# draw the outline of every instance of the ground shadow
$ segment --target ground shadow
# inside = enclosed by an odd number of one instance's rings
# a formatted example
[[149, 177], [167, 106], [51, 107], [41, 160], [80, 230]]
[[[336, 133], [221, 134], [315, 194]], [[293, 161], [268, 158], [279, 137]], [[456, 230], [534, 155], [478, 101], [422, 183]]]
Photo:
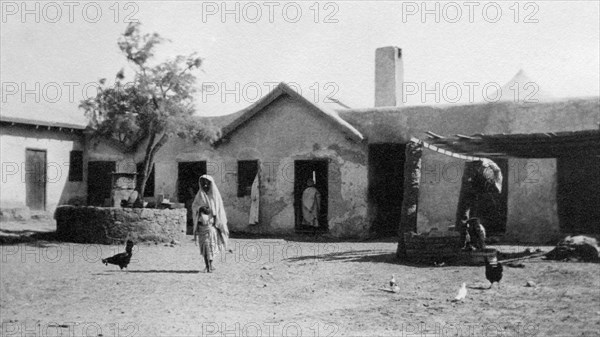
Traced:
[[119, 273], [123, 272], [128, 273], [156, 273], [160, 274], [164, 273], [175, 274], [193, 274], [200, 273], [200, 271], [198, 270], [131, 270], [127, 271], [115, 270], [110, 270], [109, 273]]
[[335, 252], [325, 254], [315, 255], [310, 255], [291, 257], [284, 260], [292, 263], [306, 261], [341, 262], [356, 262], [383, 263], [407, 266], [421, 268], [439, 268], [463, 266], [470, 267], [481, 268], [484, 264], [473, 263], [459, 256], [441, 256], [437, 257], [425, 256], [415, 256], [400, 258], [397, 257], [396, 252], [391, 252], [388, 250], [351, 250], [347, 251]]
[[467, 286], [468, 289], [479, 290], [487, 290], [491, 289], [489, 287], [481, 286]]
[[361, 239], [357, 238], [353, 239], [349, 238], [340, 239], [331, 236], [327, 233], [318, 232], [317, 234], [310, 232], [297, 232], [293, 234], [269, 234], [235, 231], [231, 231], [230, 234], [230, 238], [243, 239], [276, 239], [294, 242], [385, 242], [398, 243], [398, 236], [387, 237], [371, 236]]
[[394, 252], [378, 250], [355, 250], [351, 251], [347, 251], [316, 255], [310, 255], [294, 257], [283, 260], [291, 263], [312, 260], [316, 260], [326, 262], [356, 262], [383, 263], [410, 266], [415, 267], [428, 268], [435, 267], [434, 262], [435, 261], [422, 259], [399, 259]]
[[[25, 245], [39, 247], [44, 248], [50, 246], [50, 244], [54, 245], [59, 244], [64, 242], [57, 239], [55, 232], [37, 232], [25, 231], [25, 233], [12, 235], [0, 235], [0, 245]], [[8, 232], [9, 231], [1, 230], [4, 232]]]
[[499, 250], [497, 256], [498, 260], [508, 260], [525, 258], [529, 257], [533, 255], [540, 255], [541, 252], [525, 252], [527, 251], [517, 252], [513, 253], [503, 252]]

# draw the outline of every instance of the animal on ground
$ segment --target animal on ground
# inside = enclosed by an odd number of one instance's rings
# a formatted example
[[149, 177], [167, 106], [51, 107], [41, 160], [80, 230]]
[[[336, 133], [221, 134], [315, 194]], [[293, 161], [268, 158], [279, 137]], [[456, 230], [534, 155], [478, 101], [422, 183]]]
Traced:
[[500, 286], [500, 281], [503, 275], [503, 267], [501, 263], [497, 261], [497, 257], [492, 257], [491, 259], [485, 258], [485, 275], [487, 279], [490, 283], [490, 287], [491, 289], [494, 283], [498, 283], [498, 286]]
[[102, 262], [106, 265], [111, 264], [119, 266], [121, 270], [127, 267], [130, 262], [132, 255], [132, 249], [134, 245], [133, 241], [129, 240], [128, 240], [126, 244], [126, 248], [125, 252], [121, 253], [115, 255], [102, 260]]
[[398, 286], [397, 285], [395, 278], [395, 275], [392, 275], [392, 277], [390, 281], [390, 287], [393, 288], [394, 286]]
[[459, 290], [457, 295], [452, 302], [461, 302], [466, 298], [467, 292], [466, 283], [463, 282], [460, 289]]

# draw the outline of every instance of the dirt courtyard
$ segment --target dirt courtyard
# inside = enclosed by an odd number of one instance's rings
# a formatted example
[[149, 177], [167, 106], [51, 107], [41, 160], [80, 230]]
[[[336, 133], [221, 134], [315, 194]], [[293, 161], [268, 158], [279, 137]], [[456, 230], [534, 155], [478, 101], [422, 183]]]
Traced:
[[[178, 245], [136, 244], [128, 273], [112, 265], [104, 266], [99, 260], [124, 250], [124, 246], [90, 245], [42, 241], [1, 245], [0, 300], [1, 336], [303, 336], [598, 336], [600, 332], [600, 264], [552, 262], [539, 259], [524, 260], [525, 268], [506, 268], [500, 288], [488, 290], [483, 267], [461, 266], [417, 266], [395, 261], [396, 242], [306, 242], [277, 239], [231, 239], [230, 246], [233, 252], [223, 255], [215, 261], [216, 272], [206, 274], [197, 249], [189, 236]], [[462, 282], [467, 282], [468, 294], [464, 303], [451, 303]], [[397, 294], [386, 291], [393, 273], [402, 290]], [[500, 246], [500, 251], [521, 250], [527, 247]], [[536, 286], [526, 287], [527, 280], [535, 282]]]

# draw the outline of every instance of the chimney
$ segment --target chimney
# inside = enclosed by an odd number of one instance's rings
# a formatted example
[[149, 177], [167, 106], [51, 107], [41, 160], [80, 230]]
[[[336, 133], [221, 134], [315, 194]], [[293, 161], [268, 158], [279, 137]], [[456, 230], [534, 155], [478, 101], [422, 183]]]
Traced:
[[402, 89], [404, 77], [403, 72], [402, 52], [400, 48], [391, 46], [389, 47], [383, 47], [376, 49], [375, 62], [375, 107], [394, 106], [399, 106], [403, 105], [402, 98]]

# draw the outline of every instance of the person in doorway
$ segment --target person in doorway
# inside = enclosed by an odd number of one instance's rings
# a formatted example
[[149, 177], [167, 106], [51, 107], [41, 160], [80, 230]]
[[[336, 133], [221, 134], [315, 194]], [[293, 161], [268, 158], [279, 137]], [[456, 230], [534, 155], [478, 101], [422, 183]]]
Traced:
[[[222, 250], [227, 250], [229, 231], [227, 225], [227, 218], [223, 202], [219, 191], [212, 177], [208, 175], [204, 175], [199, 178], [200, 188], [194, 200], [192, 208], [193, 210], [193, 218], [194, 226], [198, 226], [199, 221], [202, 221], [203, 227], [198, 229], [201, 242], [211, 241], [210, 250], [203, 250], [206, 246], [200, 245], [201, 253], [207, 264], [207, 272], [211, 272], [214, 270], [212, 263], [215, 254]], [[201, 207], [208, 207], [208, 212], [207, 219], [202, 219]]]
[[486, 243], [485, 245], [486, 234], [485, 229], [481, 223], [480, 219], [474, 217], [469, 219], [466, 223], [465, 243], [464, 248], [466, 250], [481, 250], [485, 249]]
[[311, 179], [307, 179], [307, 186], [304, 190], [302, 196], [302, 209], [303, 225], [312, 227], [315, 233], [319, 226], [319, 217], [320, 211], [321, 197], [320, 193], [315, 186], [315, 182]]

